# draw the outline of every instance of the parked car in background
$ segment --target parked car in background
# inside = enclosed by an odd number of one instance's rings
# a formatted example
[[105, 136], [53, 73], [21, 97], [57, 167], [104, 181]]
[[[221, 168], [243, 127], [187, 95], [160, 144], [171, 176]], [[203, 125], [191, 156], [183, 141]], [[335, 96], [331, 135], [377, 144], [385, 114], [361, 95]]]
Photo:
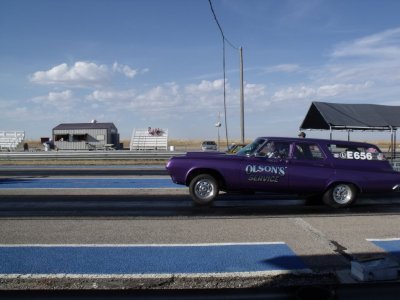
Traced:
[[360, 193], [386, 193], [398, 190], [400, 185], [400, 173], [395, 171], [377, 146], [368, 143], [315, 139], [284, 138], [278, 137], [260, 137], [234, 155], [229, 155], [219, 152], [199, 153], [189, 152], [184, 156], [176, 156], [171, 158], [165, 167], [175, 183], [189, 186], [189, 192], [194, 202], [198, 204], [208, 204], [217, 198], [219, 191], [232, 192], [267, 192], [291, 194], [295, 193], [314, 200], [318, 200], [328, 205], [336, 208], [347, 207], [353, 204]]
[[240, 150], [248, 144], [243, 144], [241, 143], [237, 144], [233, 143], [235, 144], [230, 145], [226, 153], [229, 154], [234, 154], [238, 152]]
[[217, 145], [215, 141], [203, 141], [201, 145], [201, 147], [202, 151], [217, 151]]

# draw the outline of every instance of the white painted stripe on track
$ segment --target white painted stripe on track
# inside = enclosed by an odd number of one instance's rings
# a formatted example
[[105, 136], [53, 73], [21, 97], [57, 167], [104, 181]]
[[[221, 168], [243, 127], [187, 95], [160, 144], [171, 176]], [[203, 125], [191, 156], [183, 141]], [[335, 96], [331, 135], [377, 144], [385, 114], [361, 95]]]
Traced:
[[166, 244], [168, 243], [160, 244], [0, 244], [0, 248], [23, 247], [82, 247], [186, 247], [188, 246], [193, 247], [200, 246], [198, 247], [209, 246], [224, 246], [247, 245], [278, 245], [287, 244], [284, 242], [276, 241], [274, 242], [252, 242], [230, 243], [200, 243], [178, 244]]
[[380, 241], [400, 241], [400, 238], [385, 238], [381, 239], [373, 238], [369, 238], [365, 240], [372, 242], [375, 241], [379, 242]]

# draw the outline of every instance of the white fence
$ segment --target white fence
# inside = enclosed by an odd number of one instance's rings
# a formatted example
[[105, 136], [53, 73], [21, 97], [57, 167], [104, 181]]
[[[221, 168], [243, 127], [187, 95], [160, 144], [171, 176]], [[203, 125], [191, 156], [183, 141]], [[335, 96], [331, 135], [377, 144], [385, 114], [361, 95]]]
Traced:
[[134, 129], [132, 135], [130, 145], [130, 150], [167, 150], [168, 146], [168, 129], [161, 129], [157, 128], [153, 129], [149, 128], [147, 129]]
[[25, 132], [23, 131], [0, 131], [0, 150], [15, 150], [18, 146], [25, 138]]

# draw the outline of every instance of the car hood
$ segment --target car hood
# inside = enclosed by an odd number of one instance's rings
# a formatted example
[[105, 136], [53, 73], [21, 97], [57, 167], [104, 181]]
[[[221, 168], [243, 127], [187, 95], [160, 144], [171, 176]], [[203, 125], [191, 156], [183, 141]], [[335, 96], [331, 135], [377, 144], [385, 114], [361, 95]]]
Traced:
[[216, 151], [214, 152], [188, 152], [186, 153], [186, 157], [192, 157], [190, 158], [201, 157], [201, 158], [210, 157], [221, 156], [226, 155], [225, 152], [220, 152]]

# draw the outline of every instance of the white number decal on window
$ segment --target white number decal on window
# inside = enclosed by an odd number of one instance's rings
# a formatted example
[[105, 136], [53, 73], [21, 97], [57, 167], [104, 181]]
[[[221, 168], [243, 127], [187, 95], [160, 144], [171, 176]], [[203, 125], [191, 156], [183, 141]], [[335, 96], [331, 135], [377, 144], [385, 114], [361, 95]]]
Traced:
[[358, 152], [348, 151], [347, 150], [346, 155], [341, 155], [341, 158], [353, 159], [358, 160], [372, 160], [373, 158], [372, 153]]

